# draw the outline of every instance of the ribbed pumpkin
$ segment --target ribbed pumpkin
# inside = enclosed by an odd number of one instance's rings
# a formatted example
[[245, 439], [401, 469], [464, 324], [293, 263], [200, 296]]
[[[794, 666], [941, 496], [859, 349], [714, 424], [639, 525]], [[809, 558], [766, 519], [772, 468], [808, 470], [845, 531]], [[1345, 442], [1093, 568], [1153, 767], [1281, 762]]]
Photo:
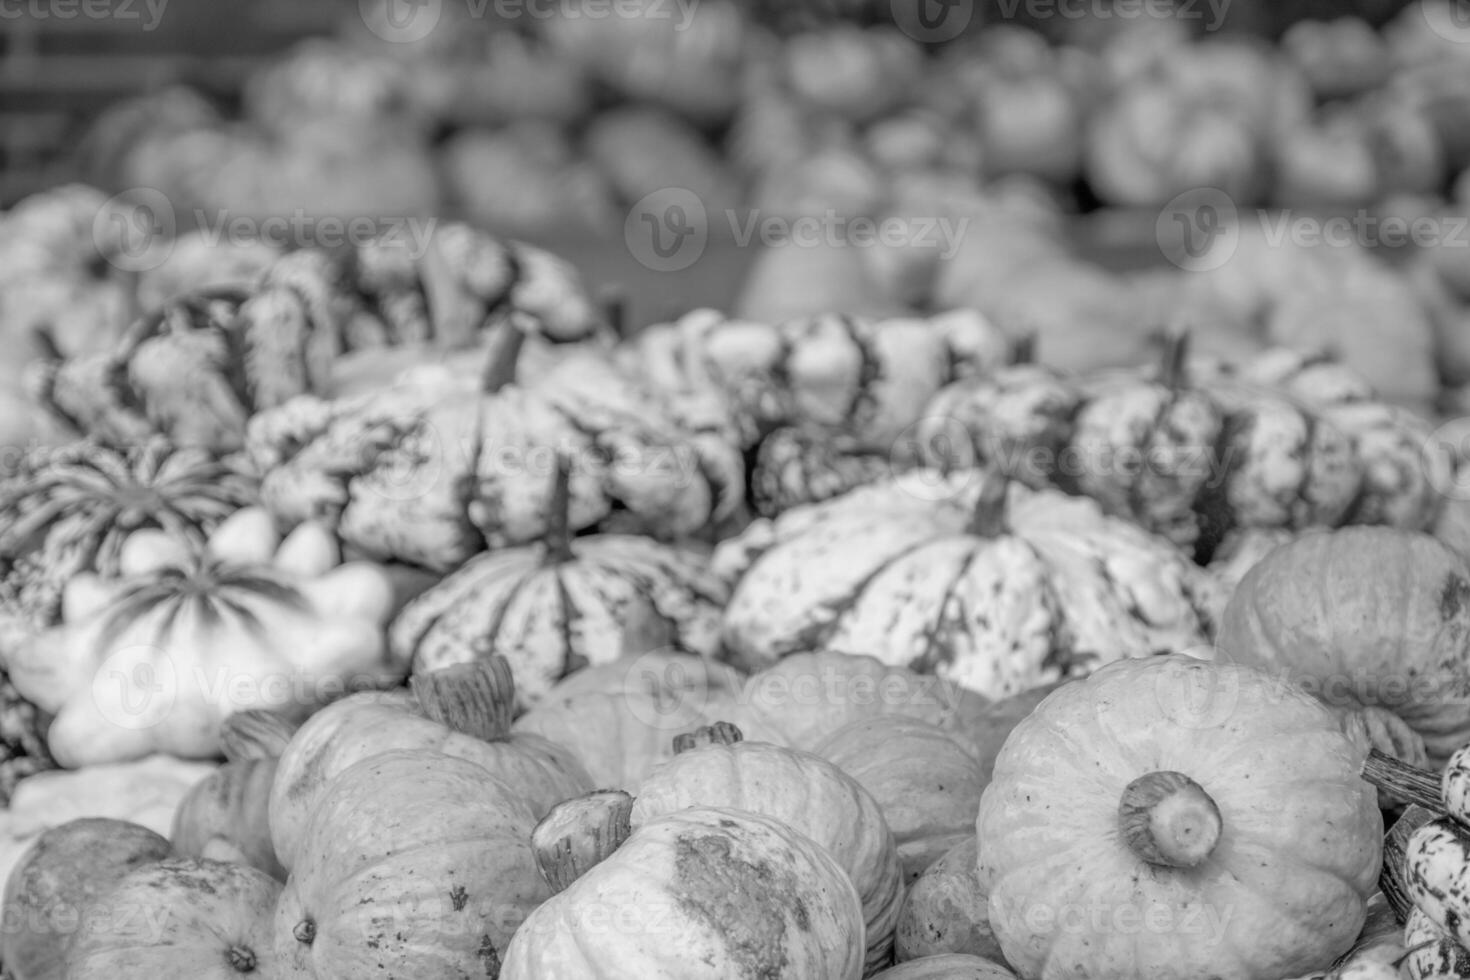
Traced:
[[1050, 681], [1085, 674], [1102, 662], [1202, 644], [1208, 634], [1200, 607], [1200, 572], [1171, 545], [1123, 521], [1105, 517], [1091, 500], [1029, 489], [978, 470], [950, 475], [920, 470], [756, 525], [718, 549], [715, 567], [729, 573], [745, 567], [725, 612], [724, 639], [731, 662], [753, 669], [816, 646], [862, 654], [941, 677], [990, 697], [1002, 697]]
[[532, 855], [530, 841], [535, 819], [517, 790], [474, 763], [430, 749], [385, 752], [342, 770], [321, 795], [302, 834], [290, 877], [275, 912], [274, 947], [285, 975], [323, 980], [357, 980], [381, 970], [392, 976], [497, 976], [510, 935], [549, 894]]
[[540, 702], [561, 678], [589, 665], [610, 663], [623, 653], [627, 609], [640, 596], [646, 596], [671, 628], [670, 643], [675, 650], [711, 656], [718, 644], [719, 618], [727, 589], [707, 568], [707, 556], [689, 548], [667, 545], [639, 536], [606, 534], [572, 538], [569, 533], [569, 461], [559, 457], [547, 501], [547, 531], [543, 543], [494, 551], [474, 558], [407, 606], [394, 622], [389, 639], [398, 655], [411, 660], [416, 674], [493, 655], [504, 657], [513, 669], [522, 708]]
[[761, 440], [750, 469], [748, 497], [754, 512], [760, 516], [773, 517], [795, 506], [823, 501], [893, 474], [898, 461], [886, 453], [847, 452], [833, 445], [831, 439], [822, 432], [786, 427], [774, 431]]
[[602, 794], [598, 799], [566, 803], [537, 826], [533, 840], [538, 859], [557, 893], [532, 913], [512, 938], [499, 980], [619, 980], [630, 977], [678, 977], [682, 980], [719, 980], [739, 976], [784, 980], [821, 977], [833, 980], [858, 980], [864, 973], [863, 906], [848, 874], [828, 851], [776, 819], [742, 810], [695, 806], [657, 817], [632, 831], [628, 820], [633, 801], [621, 794]]
[[987, 780], [978, 760], [965, 749], [956, 735], [919, 719], [887, 714], [854, 722], [832, 733], [812, 750], [852, 777], [877, 800], [896, 841], [906, 884], [911, 883], [954, 846], [974, 834], [974, 821]]
[[869, 972], [892, 962], [894, 929], [904, 890], [897, 846], [878, 802], [855, 778], [819, 756], [766, 743], [744, 741], [738, 727], [721, 722], [676, 737], [674, 757], [654, 770], [641, 784], [629, 819], [634, 830], [662, 816], [696, 806], [724, 808], [758, 813], [779, 821], [825, 848], [847, 872], [863, 903]]
[[1097, 978], [1225, 976], [1269, 980], [1327, 967], [1357, 939], [1380, 871], [1383, 827], [1373, 788], [1360, 777], [1368, 748], [1343, 734], [1334, 715], [1310, 697], [1254, 668], [1172, 656], [1118, 662], [1055, 692], [1014, 730], [999, 757], [977, 819], [979, 879], [988, 892], [991, 923], [1006, 959], [1025, 977], [1058, 977], [1084, 971]]
[[512, 788], [537, 820], [562, 800], [589, 792], [594, 784], [569, 750], [533, 734], [510, 731], [516, 696], [510, 666], [497, 656], [481, 663], [451, 666], [413, 677], [410, 692], [396, 691], [347, 697], [321, 710], [306, 722], [284, 749], [270, 791], [270, 834], [288, 871], [300, 860], [301, 837], [319, 801], [336, 775], [360, 761], [390, 751], [429, 750], [477, 764]]
[[1421, 737], [1430, 759], [1438, 765], [1470, 738], [1470, 709], [1462, 694], [1470, 678], [1466, 647], [1470, 632], [1470, 570], [1462, 556], [1427, 534], [1377, 527], [1356, 527], [1303, 536], [1271, 552], [1245, 575], [1225, 611], [1216, 643], [1220, 658], [1265, 669], [1307, 689], [1338, 711], [1394, 715]]
[[949, 954], [969, 954], [1002, 961], [1003, 955], [989, 923], [988, 895], [982, 888], [977, 876], [978, 842], [972, 833], [930, 865], [908, 886], [895, 932], [895, 952], [898, 962]]

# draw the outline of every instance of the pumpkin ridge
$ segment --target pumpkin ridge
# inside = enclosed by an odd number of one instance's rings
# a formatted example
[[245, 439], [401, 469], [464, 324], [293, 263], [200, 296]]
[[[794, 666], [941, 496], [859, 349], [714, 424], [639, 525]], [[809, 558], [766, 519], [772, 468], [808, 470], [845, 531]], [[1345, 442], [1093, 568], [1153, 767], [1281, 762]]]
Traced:
[[827, 621], [813, 621], [796, 633], [787, 647], [787, 652], [814, 649], [824, 646], [841, 628], [843, 617], [861, 604], [867, 590], [893, 565], [925, 549], [944, 536], [941, 531], [931, 533], [918, 542], [902, 549], [879, 564], [866, 576], [857, 582], [844, 599], [824, 604], [822, 609], [831, 615]]
[[591, 663], [586, 656], [578, 652], [575, 637], [574, 623], [582, 617], [568, 589], [564, 579], [562, 566], [559, 565], [551, 569], [562, 613], [558, 618], [560, 636], [563, 648], [568, 652], [563, 667], [563, 677]]
[[976, 543], [949, 583], [937, 607], [936, 616], [923, 633], [924, 652], [909, 663], [910, 668], [920, 673], [935, 673], [940, 664], [952, 662], [953, 650], [948, 650], [949, 656], [936, 655], [936, 646], [940, 632], [948, 626], [952, 627], [952, 619], [945, 614], [955, 600], [961, 583], [980, 559], [982, 550], [988, 546], [989, 539]]
[[882, 362], [868, 337], [864, 336], [857, 321], [851, 314], [843, 313], [835, 318], [860, 356], [860, 363], [857, 381], [852, 399], [844, 411], [842, 422], [843, 427], [853, 426], [863, 421], [860, 415], [865, 409], [869, 418], [873, 413], [876, 399], [871, 389], [872, 385], [883, 378]]

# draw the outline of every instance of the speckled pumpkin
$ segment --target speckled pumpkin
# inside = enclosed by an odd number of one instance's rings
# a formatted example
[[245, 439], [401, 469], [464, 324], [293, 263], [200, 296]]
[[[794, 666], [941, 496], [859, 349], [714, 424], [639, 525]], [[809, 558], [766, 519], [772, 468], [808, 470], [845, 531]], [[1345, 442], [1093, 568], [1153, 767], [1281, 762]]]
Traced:
[[764, 517], [775, 516], [793, 507], [829, 499], [859, 486], [874, 482], [894, 473], [899, 461], [888, 453], [850, 452], [835, 446], [829, 436], [819, 431], [786, 427], [774, 431], [761, 440], [750, 470], [748, 495], [753, 512]]
[[1410, 912], [1404, 930], [1404, 945], [1406, 949], [1401, 968], [1402, 975], [1410, 980], [1455, 980], [1470, 977], [1470, 953], [1423, 911], [1415, 906]]
[[863, 654], [943, 678], [991, 698], [1002, 697], [1058, 679], [1083, 675], [1105, 661], [1203, 645], [1209, 630], [1200, 606], [1201, 572], [1173, 546], [1123, 520], [1105, 517], [1094, 502], [1052, 491], [1034, 491], [981, 471], [941, 474], [919, 470], [753, 526], [716, 550], [716, 568], [728, 574], [744, 569], [725, 612], [724, 639], [729, 660], [753, 670], [795, 653], [820, 647]]

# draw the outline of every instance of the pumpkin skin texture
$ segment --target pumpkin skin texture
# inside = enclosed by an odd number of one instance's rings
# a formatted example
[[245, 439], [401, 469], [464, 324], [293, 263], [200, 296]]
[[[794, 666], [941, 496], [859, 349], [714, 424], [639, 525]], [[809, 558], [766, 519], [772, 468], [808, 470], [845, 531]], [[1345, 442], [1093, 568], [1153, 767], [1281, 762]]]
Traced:
[[853, 778], [820, 756], [764, 743], [739, 741], [727, 745], [716, 741], [679, 751], [642, 782], [631, 813], [631, 825], [635, 830], [649, 821], [692, 806], [715, 807], [759, 813], [777, 820], [826, 849], [848, 873], [863, 903], [868, 970], [880, 969], [893, 959], [893, 933], [904, 889], [896, 844], [879, 803]]
[[834, 446], [830, 437], [820, 432], [785, 427], [774, 431], [761, 440], [749, 476], [749, 501], [755, 513], [765, 517], [773, 517], [793, 507], [829, 499], [855, 488], [891, 475], [896, 467], [888, 454], [846, 452]]
[[989, 923], [988, 896], [981, 888], [977, 875], [978, 841], [972, 834], [932, 864], [910, 885], [901, 908], [895, 936], [895, 952], [898, 963], [947, 954], [968, 954], [999, 961], [1004, 957]]
[[88, 909], [104, 927], [78, 935], [67, 955], [67, 980], [116, 980], [120, 978], [197, 978], [201, 980], [237, 980], [241, 977], [278, 977], [270, 942], [271, 912], [281, 892], [281, 885], [262, 871], [235, 863], [171, 859], [134, 870]]
[[149, 829], [122, 820], [90, 818], [75, 820], [46, 831], [38, 837], [12, 871], [5, 885], [4, 921], [0, 923], [0, 958], [12, 980], [61, 980], [63, 976], [65, 952], [81, 924], [80, 920], [58, 921], [58, 916], [74, 916], [134, 869], [169, 857], [169, 841]]
[[1416, 828], [1406, 843], [1403, 875], [1408, 893], [1416, 908], [1423, 912], [1438, 927], [1463, 947], [1470, 932], [1467, 916], [1470, 911], [1470, 889], [1466, 871], [1470, 866], [1470, 837], [1458, 821], [1449, 817], [1441, 817]]
[[594, 783], [570, 750], [531, 733], [511, 731], [510, 718], [516, 697], [508, 666], [502, 661], [483, 664], [458, 666], [416, 678], [414, 692], [364, 693], [335, 702], [309, 719], [285, 748], [269, 793], [269, 825], [274, 847], [287, 871], [299, 860], [302, 838], [318, 803], [337, 775], [359, 762], [386, 752], [404, 750], [429, 751], [474, 763], [515, 789], [536, 820], [561, 801], [590, 792]]
[[[835, 980], [859, 980], [864, 971], [864, 935], [861, 902], [848, 875], [827, 851], [773, 818], [738, 810], [696, 806], [660, 817], [641, 826], [609, 856], [534, 911], [512, 938], [499, 980], [612, 980], [634, 976], [645, 980], [717, 980], [748, 976], [782, 980], [820, 977]], [[620, 924], [615, 931], [598, 921], [603, 914]]]
[[965, 954], [939, 954], [909, 961], [886, 970], [875, 976], [872, 980], [1017, 980], [1016, 975], [992, 960]]
[[906, 884], [912, 883], [927, 867], [972, 833], [986, 779], [980, 765], [951, 734], [926, 722], [899, 716], [880, 716], [849, 724], [827, 738], [812, 750], [850, 775], [877, 799], [896, 841]]
[[746, 566], [726, 609], [723, 629], [728, 660], [753, 671], [797, 652], [822, 647], [867, 655], [939, 677], [993, 699], [1042, 684], [1087, 673], [1101, 662], [1204, 644], [1208, 629], [1197, 604], [1204, 596], [1202, 573], [1172, 546], [1123, 521], [1105, 517], [1094, 502], [1053, 491], [1033, 491], [976, 470], [942, 475], [920, 470], [810, 507], [798, 508], [719, 545], [716, 568]]
[[1351, 527], [1302, 537], [1271, 552], [1247, 573], [1225, 610], [1217, 639], [1218, 657], [1275, 672], [1311, 690], [1340, 712], [1380, 708], [1396, 715], [1421, 737], [1431, 761], [1438, 766], [1470, 738], [1470, 710], [1460, 693], [1470, 681], [1465, 645], [1470, 635], [1470, 572], [1461, 556], [1429, 535], [1378, 527]]
[[1007, 961], [1023, 976], [1045, 980], [1068, 977], [1218, 978], [1268, 980], [1323, 968], [1352, 945], [1366, 919], [1366, 902], [1377, 889], [1384, 827], [1373, 787], [1359, 777], [1368, 750], [1343, 734], [1333, 714], [1309, 696], [1251, 667], [1170, 656], [1119, 662], [1057, 690], [1015, 729], [1000, 755], [977, 820], [979, 879], [988, 893], [991, 922]]
[[548, 894], [528, 845], [535, 820], [514, 789], [471, 762], [428, 750], [384, 752], [340, 772], [319, 800], [304, 832], [298, 858], [275, 913], [275, 946], [285, 977], [319, 980], [356, 980], [382, 970], [393, 976], [495, 976], [510, 935]]
[[1413, 980], [1453, 980], [1470, 976], [1470, 953], [1445, 931], [1427, 914], [1416, 906], [1410, 912], [1404, 931], [1404, 944], [1406, 951], [1402, 967], [1403, 975]]

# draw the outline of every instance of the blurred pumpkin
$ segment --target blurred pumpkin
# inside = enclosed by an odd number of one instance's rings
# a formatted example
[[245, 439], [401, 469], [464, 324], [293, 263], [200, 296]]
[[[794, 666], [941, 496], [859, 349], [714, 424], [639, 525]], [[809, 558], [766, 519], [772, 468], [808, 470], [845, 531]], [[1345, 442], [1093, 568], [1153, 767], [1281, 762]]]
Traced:
[[977, 877], [978, 841], [972, 833], [927, 867], [907, 888], [895, 933], [895, 952], [898, 963], [948, 954], [965, 954], [1003, 961], [1002, 953], [989, 923], [988, 898]]

